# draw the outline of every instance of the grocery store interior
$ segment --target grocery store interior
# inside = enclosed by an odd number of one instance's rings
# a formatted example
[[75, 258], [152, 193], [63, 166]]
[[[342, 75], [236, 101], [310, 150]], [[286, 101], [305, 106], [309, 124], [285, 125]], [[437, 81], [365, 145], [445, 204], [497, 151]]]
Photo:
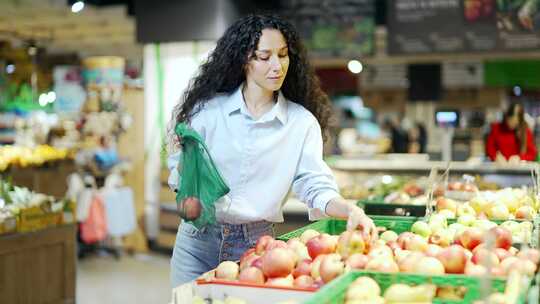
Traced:
[[[540, 0], [194, 0], [172, 1], [128, 0], [0, 0], [0, 304], [69, 303], [174, 303], [395, 303], [540, 303], [540, 214]], [[270, 127], [248, 137], [217, 138], [219, 116], [204, 122], [205, 137], [176, 127], [178, 111], [188, 91], [205, 84], [191, 80], [219, 64], [211, 61], [229, 27], [255, 13], [282, 21], [268, 21], [263, 29], [250, 28], [228, 34], [237, 40], [251, 30], [255, 49], [277, 31], [289, 52], [260, 60], [259, 51], [230, 43], [228, 53], [247, 51], [241, 72], [251, 73], [265, 65], [289, 63], [289, 74], [298, 72], [296, 42], [282, 24], [290, 24], [307, 50], [307, 60], [327, 99], [332, 116], [323, 124], [324, 143], [300, 137], [294, 149], [285, 137], [269, 137]], [[256, 193], [250, 210], [274, 198], [288, 176], [280, 171], [296, 174], [282, 200], [272, 201], [274, 215], [271, 238], [250, 231], [260, 222], [220, 222], [217, 206], [232, 193]], [[171, 264], [172, 250], [196, 257], [193, 240], [202, 241], [216, 226], [222, 233], [212, 241], [220, 254], [215, 265], [198, 273], [193, 280], [176, 284]], [[184, 189], [191, 183], [218, 193], [210, 175], [223, 169], [225, 188], [244, 179], [249, 169], [230, 170], [238, 163], [255, 170], [272, 155], [274, 167], [252, 174], [260, 180], [245, 182], [259, 189], [229, 189], [210, 200]], [[284, 126], [295, 123], [277, 114], [291, 78], [284, 76], [283, 89], [261, 115], [243, 114], [258, 123], [272, 113]], [[307, 199], [296, 181], [304, 177], [296, 150], [304, 157], [323, 157], [309, 160], [315, 196]], [[232, 261], [227, 259], [229, 226], [249, 243]], [[364, 224], [351, 226], [353, 214], [361, 208], [377, 230], [373, 236], [366, 233]], [[238, 160], [253, 147], [238, 144], [250, 139], [262, 148], [265, 157]], [[315, 199], [325, 195], [327, 216], [317, 217]], [[338, 202], [351, 208], [343, 219], [330, 216]], [[245, 92], [249, 86], [248, 80], [243, 85], [240, 111], [251, 111]], [[319, 120], [323, 108], [309, 106], [301, 109]], [[182, 156], [184, 171], [169, 162], [174, 154]], [[327, 190], [334, 183], [340, 198], [330, 200]], [[215, 78], [247, 79], [245, 75], [225, 73]], [[183, 203], [194, 195], [197, 215]], [[231, 199], [228, 207], [241, 209], [245, 201]], [[182, 142], [170, 142], [175, 129]], [[199, 92], [188, 96], [215, 97]], [[189, 167], [189, 160], [202, 162]], [[292, 129], [290, 139], [300, 134]]]

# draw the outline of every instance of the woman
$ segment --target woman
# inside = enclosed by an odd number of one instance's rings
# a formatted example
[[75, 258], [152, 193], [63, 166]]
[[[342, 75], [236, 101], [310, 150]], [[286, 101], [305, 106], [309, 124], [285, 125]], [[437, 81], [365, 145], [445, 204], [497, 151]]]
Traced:
[[[307, 60], [306, 52], [291, 24], [273, 16], [251, 16], [239, 20], [227, 30], [183, 96], [183, 102], [175, 107], [173, 123], [187, 122], [203, 137], [218, 168], [231, 190], [229, 194], [216, 202], [216, 217], [219, 224], [198, 230], [187, 222], [180, 225], [171, 262], [171, 279], [173, 287], [192, 280], [201, 274], [214, 268], [223, 260], [238, 260], [243, 252], [252, 247], [260, 236], [273, 233], [273, 223], [283, 221], [281, 208], [290, 189], [311, 208], [313, 217], [329, 216], [348, 220], [348, 228], [360, 227], [364, 233], [376, 238], [375, 226], [361, 209], [341, 198], [332, 173], [323, 160], [323, 133], [327, 130], [331, 109], [328, 97], [321, 91], [319, 84]], [[169, 159], [170, 177], [169, 182], [174, 188], [179, 183], [177, 170], [179, 154], [175, 153]], [[172, 140], [179, 142], [173, 134]]]
[[490, 132], [487, 139], [486, 148], [486, 153], [492, 161], [503, 162], [519, 162], [520, 160], [531, 161], [536, 160], [537, 149], [535, 145], [532, 133], [528, 127], [524, 117], [524, 108], [520, 104], [514, 103], [507, 109], [502, 122], [492, 124]]

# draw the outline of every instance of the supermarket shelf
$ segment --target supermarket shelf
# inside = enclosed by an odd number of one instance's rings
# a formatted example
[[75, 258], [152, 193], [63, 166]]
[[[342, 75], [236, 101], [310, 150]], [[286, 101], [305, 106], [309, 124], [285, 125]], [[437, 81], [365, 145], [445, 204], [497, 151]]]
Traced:
[[[330, 167], [335, 170], [354, 172], [370, 172], [409, 173], [424, 173], [428, 172], [435, 167], [443, 170], [447, 167], [447, 162], [437, 161], [422, 161], [400, 160], [385, 160], [349, 159], [339, 158], [329, 161]], [[470, 174], [493, 174], [516, 175], [530, 175], [531, 170], [536, 166], [536, 163], [522, 163], [514, 165], [506, 164], [484, 163], [452, 162], [450, 167], [451, 173]]]

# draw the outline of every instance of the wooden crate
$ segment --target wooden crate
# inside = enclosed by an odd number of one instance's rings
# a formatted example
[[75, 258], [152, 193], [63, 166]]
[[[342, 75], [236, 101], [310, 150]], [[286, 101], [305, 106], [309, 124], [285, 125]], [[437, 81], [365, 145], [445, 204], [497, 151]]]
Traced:
[[62, 303], [75, 303], [76, 255], [76, 238], [74, 225], [68, 225], [50, 228], [36, 232], [28, 233], [20, 233], [0, 236], [0, 303], [21, 304]]

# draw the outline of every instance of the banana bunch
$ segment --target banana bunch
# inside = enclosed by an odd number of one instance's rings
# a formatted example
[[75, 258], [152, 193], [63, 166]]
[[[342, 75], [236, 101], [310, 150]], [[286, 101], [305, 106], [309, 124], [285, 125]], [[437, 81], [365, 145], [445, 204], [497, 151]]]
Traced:
[[10, 165], [18, 165], [22, 167], [41, 165], [45, 162], [66, 159], [68, 156], [68, 151], [65, 149], [60, 149], [45, 145], [40, 145], [33, 149], [25, 147], [9, 146], [0, 147], [0, 171], [5, 170]]

